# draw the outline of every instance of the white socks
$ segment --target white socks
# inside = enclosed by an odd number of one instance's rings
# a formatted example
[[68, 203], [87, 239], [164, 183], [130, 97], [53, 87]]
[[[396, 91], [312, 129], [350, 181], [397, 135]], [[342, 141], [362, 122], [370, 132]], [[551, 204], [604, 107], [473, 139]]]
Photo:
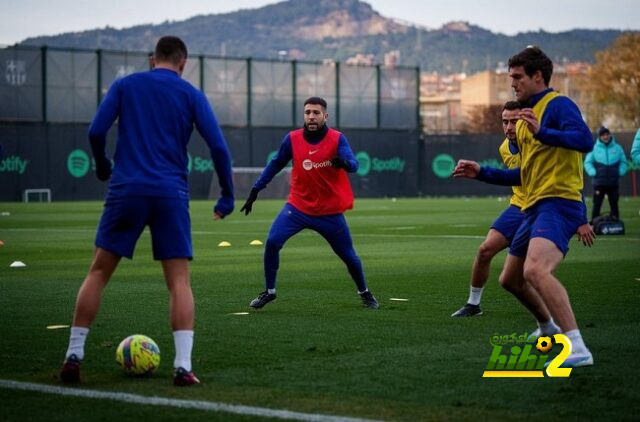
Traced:
[[583, 340], [579, 329], [575, 329], [563, 333], [571, 340], [573, 353], [580, 354], [585, 354], [590, 353], [585, 344]]
[[482, 295], [484, 287], [479, 288], [471, 286], [470, 289], [470, 293], [468, 301], [469, 304], [474, 305], [479, 305]]
[[84, 347], [89, 328], [83, 327], [71, 327], [70, 334], [70, 338], [67, 352], [66, 353], [65, 358], [67, 358], [73, 354], [75, 354], [81, 361], [84, 357]]
[[178, 330], [173, 332], [176, 353], [174, 363], [174, 368], [182, 367], [188, 372], [192, 371], [191, 356], [194, 334], [193, 330]]
[[268, 294], [274, 294], [276, 293], [276, 289], [275, 288], [273, 289], [267, 289]]

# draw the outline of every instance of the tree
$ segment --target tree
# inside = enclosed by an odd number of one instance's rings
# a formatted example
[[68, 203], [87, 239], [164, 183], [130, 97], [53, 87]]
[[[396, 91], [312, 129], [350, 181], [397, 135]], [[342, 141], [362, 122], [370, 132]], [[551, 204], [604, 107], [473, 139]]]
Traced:
[[591, 108], [588, 118], [594, 130], [602, 121], [613, 121], [618, 128], [634, 129], [640, 126], [640, 33], [624, 33], [614, 41], [611, 46], [604, 50], [596, 53], [596, 63], [590, 70], [586, 85], [588, 93], [596, 107]]

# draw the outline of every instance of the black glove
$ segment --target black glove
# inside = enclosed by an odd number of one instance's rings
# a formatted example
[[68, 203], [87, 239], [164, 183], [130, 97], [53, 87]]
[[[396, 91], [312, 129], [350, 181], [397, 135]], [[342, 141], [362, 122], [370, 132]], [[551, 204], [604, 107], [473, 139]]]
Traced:
[[252, 206], [253, 204], [257, 199], [258, 194], [259, 190], [255, 188], [252, 188], [248, 197], [245, 203], [240, 210], [240, 212], [244, 212], [246, 216], [247, 215], [252, 211]]
[[331, 160], [331, 163], [332, 167], [339, 168], [348, 169], [348, 164], [347, 160], [341, 157], [337, 156]]
[[100, 160], [96, 160], [96, 174], [98, 179], [102, 181], [106, 181], [110, 178], [112, 171], [112, 164], [110, 160], [106, 158]]

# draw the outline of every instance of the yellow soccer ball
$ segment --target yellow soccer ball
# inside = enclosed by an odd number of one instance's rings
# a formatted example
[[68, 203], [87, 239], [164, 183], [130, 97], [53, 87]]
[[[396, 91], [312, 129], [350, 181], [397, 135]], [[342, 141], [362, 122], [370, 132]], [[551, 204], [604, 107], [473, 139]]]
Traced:
[[158, 367], [160, 363], [160, 350], [156, 343], [150, 338], [144, 335], [137, 334], [126, 337], [119, 345], [116, 351], [116, 361], [127, 375], [151, 375]]

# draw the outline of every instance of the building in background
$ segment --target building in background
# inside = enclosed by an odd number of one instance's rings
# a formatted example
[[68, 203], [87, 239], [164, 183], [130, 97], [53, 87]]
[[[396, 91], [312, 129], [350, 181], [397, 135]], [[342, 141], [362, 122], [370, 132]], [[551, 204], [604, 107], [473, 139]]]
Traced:
[[[497, 117], [502, 106], [506, 101], [514, 99], [507, 67], [501, 64], [495, 70], [479, 72], [468, 76], [463, 73], [448, 75], [440, 75], [435, 72], [421, 74], [420, 101], [420, 112], [424, 133], [436, 134], [469, 132], [474, 133], [487, 133], [500, 132], [500, 127], [494, 126], [500, 121]], [[590, 67], [588, 63], [575, 62], [555, 66], [550, 86], [575, 101], [586, 116], [591, 105], [584, 90], [584, 80]]]

